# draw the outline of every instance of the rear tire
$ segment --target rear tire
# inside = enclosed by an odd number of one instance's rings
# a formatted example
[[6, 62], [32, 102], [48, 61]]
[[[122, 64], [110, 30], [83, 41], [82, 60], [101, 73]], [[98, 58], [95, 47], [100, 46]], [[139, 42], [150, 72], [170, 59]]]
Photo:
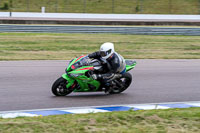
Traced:
[[118, 80], [122, 85], [124, 87], [120, 88], [115, 88], [117, 89], [113, 88], [114, 89], [110, 92], [108, 93], [110, 94], [118, 94], [124, 91], [129, 87], [132, 82], [132, 75], [130, 73], [126, 72], [126, 74], [125, 72], [119, 80]]
[[61, 77], [57, 79], [52, 86], [52, 93], [56, 96], [65, 96], [69, 94], [74, 90], [70, 88], [72, 87], [66, 88], [67, 82], [68, 84], [67, 80]]

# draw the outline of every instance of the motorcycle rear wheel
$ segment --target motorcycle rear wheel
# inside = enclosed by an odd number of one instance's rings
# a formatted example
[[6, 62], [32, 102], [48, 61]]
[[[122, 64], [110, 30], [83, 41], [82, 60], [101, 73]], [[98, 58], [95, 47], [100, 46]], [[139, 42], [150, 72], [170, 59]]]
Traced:
[[109, 94], [118, 94], [124, 91], [129, 87], [132, 82], [132, 75], [130, 73], [126, 72], [126, 74], [125, 72], [119, 80], [118, 80], [123, 86], [124, 87], [112, 88], [114, 89], [110, 91]]
[[61, 77], [57, 79], [52, 86], [52, 93], [56, 96], [65, 96], [69, 94], [74, 90], [70, 89], [70, 87], [68, 88], [66, 88], [67, 82], [68, 84], [67, 80], [62, 77]]

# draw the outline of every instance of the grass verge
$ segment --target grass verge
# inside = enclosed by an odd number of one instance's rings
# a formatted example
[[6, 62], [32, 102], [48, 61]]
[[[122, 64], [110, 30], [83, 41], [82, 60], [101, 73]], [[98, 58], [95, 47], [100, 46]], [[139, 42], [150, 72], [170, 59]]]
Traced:
[[[199, 14], [199, 0], [124, 0], [72, 0], [12, 0], [12, 11], [17, 12], [41, 12], [41, 7], [46, 7], [46, 12], [58, 12], [79, 13], [118, 13], [139, 14]], [[10, 11], [10, 0], [1, 0], [0, 5], [0, 11]]]
[[115, 43], [115, 50], [126, 58], [149, 59], [200, 59], [200, 40], [199, 36], [171, 36], [145, 35], [135, 35], [113, 34], [85, 34], [47, 33], [0, 33], [0, 60], [62, 60], [71, 59], [82, 54], [87, 54], [99, 50], [100, 45], [105, 42], [111, 42]]
[[153, 132], [161, 133], [170, 132], [175, 133], [184, 132], [191, 133], [200, 131], [200, 108], [189, 108], [185, 109], [172, 109], [162, 110], [134, 111], [130, 110], [130, 111], [117, 112], [89, 114], [75, 114], [77, 115], [72, 114], [51, 116], [42, 117], [26, 118], [4, 119], [0, 119], [0, 133], [8, 133], [13, 132], [17, 133], [30, 132], [42, 132], [55, 133], [55, 132], [59, 133], [66, 132], [74, 133], [95, 132], [100, 133], [104, 132], [123, 133], [121, 132], [134, 133], [140, 133]]

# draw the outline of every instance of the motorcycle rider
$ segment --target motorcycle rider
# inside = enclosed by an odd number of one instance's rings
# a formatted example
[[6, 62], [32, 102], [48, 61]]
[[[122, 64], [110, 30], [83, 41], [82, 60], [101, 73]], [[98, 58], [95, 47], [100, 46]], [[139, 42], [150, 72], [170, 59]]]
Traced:
[[101, 61], [103, 65], [103, 70], [100, 74], [96, 74], [94, 73], [91, 75], [93, 79], [98, 80], [100, 80], [105, 86], [106, 90], [104, 91], [109, 92], [113, 89], [110, 86], [110, 82], [114, 79], [118, 77], [122, 74], [126, 72], [126, 64], [124, 58], [114, 50], [114, 44], [109, 42], [105, 42], [107, 43], [103, 43], [100, 48], [100, 51], [95, 52], [88, 55], [89, 58], [97, 59]]

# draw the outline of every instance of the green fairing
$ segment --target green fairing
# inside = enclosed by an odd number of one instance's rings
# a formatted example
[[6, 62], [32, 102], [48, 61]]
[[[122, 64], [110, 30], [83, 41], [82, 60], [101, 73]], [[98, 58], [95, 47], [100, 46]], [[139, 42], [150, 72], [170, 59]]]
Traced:
[[127, 72], [134, 68], [137, 63], [135, 63], [131, 65], [126, 65], [126, 72]]
[[[76, 58], [73, 60], [72, 61], [68, 66], [67, 71], [70, 71], [71, 70], [71, 66], [76, 62], [78, 62], [85, 56], [80, 57], [82, 58], [78, 57], [80, 58]], [[78, 59], [80, 60], [77, 60]]]
[[[67, 69], [67, 73], [62, 75], [62, 77], [68, 81], [67, 88], [71, 87], [74, 83], [76, 81], [80, 87], [79, 88], [74, 90], [74, 92], [83, 92], [98, 91], [100, 86], [100, 82], [96, 80], [93, 80], [92, 78], [85, 76], [85, 73], [90, 70], [91, 67], [94, 67], [92, 66], [83, 66], [79, 68], [74, 70], [70, 68], [75, 62], [79, 62], [82, 58], [78, 57], [80, 58], [75, 58], [69, 65]], [[136, 63], [131, 64], [133, 65], [126, 65], [126, 72], [127, 72], [134, 68], [136, 64]], [[92, 91], [91, 89], [88, 85], [94, 86], [92, 87]], [[81, 70], [82, 69], [84, 70]]]
[[63, 74], [62, 77], [68, 81], [68, 83], [66, 87], [68, 88], [73, 85], [75, 80], [71, 78], [66, 74]]
[[69, 74], [73, 73], [74, 74], [81, 74], [79, 73], [83, 74], [89, 70], [87, 69], [83, 70], [79, 70], [82, 69], [90, 67], [94, 67], [92, 66], [84, 66], [82, 67], [81, 67], [73, 71], [69, 72]]
[[97, 91], [99, 89], [100, 83], [101, 82], [91, 79], [93, 78], [89, 78], [86, 76], [82, 74], [84, 74], [90, 69], [80, 70], [81, 69], [87, 68], [89, 67], [93, 67], [91, 66], [84, 66], [82, 67], [81, 67], [68, 73], [69, 75], [71, 74], [75, 74], [79, 75], [77, 77], [73, 76], [68, 76], [67, 74], [63, 74], [62, 77], [68, 81], [68, 83], [66, 87], [68, 88], [74, 84], [74, 81], [77, 81], [80, 87], [81, 88], [77, 90], [76, 88], [74, 91], [75, 92], [86, 92], [91, 91], [88, 85], [89, 84], [93, 85], [96, 88], [92, 90], [93, 91]]
[[[76, 80], [78, 83], [80, 87], [81, 88], [77, 90], [76, 88], [74, 91], [75, 92], [84, 92], [93, 91], [97, 91], [99, 88], [100, 84], [101, 83], [97, 81], [92, 79], [93, 78], [88, 78], [88, 77], [84, 75], [81, 75], [77, 77]], [[88, 85], [89, 84], [90, 84], [94, 86], [96, 88], [92, 90], [91, 91]]]
[[[97, 81], [92, 79], [93, 78], [89, 78], [86, 76], [82, 74], [85, 74], [89, 69], [86, 68], [92, 67], [94, 66], [84, 66], [82, 67], [81, 67], [73, 71], [69, 72], [69, 74], [79, 74], [79, 76], [77, 77], [73, 77], [78, 83], [80, 87], [81, 88], [77, 90], [76, 88], [74, 91], [75, 92], [85, 92], [90, 91], [90, 87], [89, 89], [88, 84], [90, 84], [94, 86], [95, 86], [96, 89], [92, 90], [93, 91], [97, 91], [100, 85], [101, 84]], [[85, 69], [86, 70], [81, 70], [81, 69]]]
[[74, 64], [74, 62], [79, 58], [75, 58], [68, 66], [67, 71], [70, 71], [71, 69], [72, 64]]

